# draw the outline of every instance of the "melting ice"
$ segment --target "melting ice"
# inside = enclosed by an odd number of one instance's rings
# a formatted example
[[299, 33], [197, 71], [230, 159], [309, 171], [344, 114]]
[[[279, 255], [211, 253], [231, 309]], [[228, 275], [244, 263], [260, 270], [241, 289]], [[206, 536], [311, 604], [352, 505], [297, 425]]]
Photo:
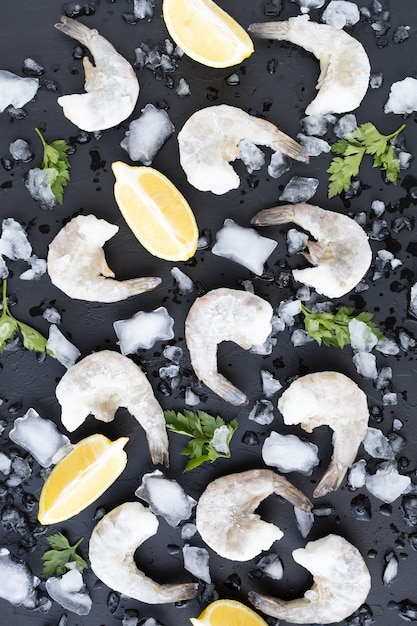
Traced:
[[209, 569], [209, 552], [204, 548], [187, 545], [186, 544], [182, 549], [184, 561], [184, 568], [197, 578], [209, 584], [211, 583], [211, 577]]
[[391, 461], [383, 461], [378, 466], [375, 474], [366, 476], [366, 480], [365, 485], [369, 492], [379, 499], [386, 503], [390, 503], [397, 499], [402, 494], [408, 491], [411, 484], [411, 479], [407, 476], [399, 474], [395, 462]]
[[249, 173], [261, 169], [265, 162], [265, 157], [263, 151], [254, 143], [247, 139], [242, 139], [238, 144], [238, 158], [242, 160], [246, 167]]
[[6, 70], [0, 70], [0, 112], [3, 112], [7, 106], [11, 105], [16, 108], [21, 108], [31, 100], [33, 99], [37, 92], [39, 85], [39, 80], [36, 78], [28, 77], [22, 78]]
[[307, 202], [314, 196], [319, 184], [319, 179], [309, 177], [293, 176], [290, 180], [279, 197], [279, 200], [291, 203]]
[[173, 329], [174, 321], [165, 307], [160, 307], [150, 312], [139, 311], [130, 318], [125, 320], [118, 320], [114, 322], [113, 326], [118, 339], [118, 344], [123, 355], [135, 353], [139, 348], [150, 349], [158, 340], [168, 340], [174, 338], [174, 333]]
[[64, 367], [68, 368], [75, 364], [81, 353], [62, 333], [55, 324], [51, 324], [49, 331], [49, 335], [46, 347]]
[[388, 99], [384, 107], [384, 112], [389, 113], [391, 112], [396, 114], [407, 115], [417, 110], [417, 79], [412, 77], [406, 77], [405, 79], [393, 83], [391, 87]]
[[151, 104], [147, 104], [142, 111], [140, 117], [129, 124], [129, 130], [126, 131], [126, 136], [119, 145], [128, 152], [129, 156], [132, 161], [139, 161], [146, 165], [150, 165], [161, 148], [174, 131], [174, 127], [166, 111], [158, 108]]
[[63, 607], [68, 610], [79, 615], [86, 615], [90, 612], [92, 604], [91, 598], [85, 586], [82, 575], [76, 568], [70, 570], [60, 577], [48, 577], [45, 584], [47, 591], [51, 598]]
[[340, 29], [346, 26], [351, 26], [357, 23], [360, 19], [360, 13], [358, 7], [355, 3], [344, 0], [331, 0], [322, 14], [322, 21], [336, 28]]
[[41, 169], [39, 168], [34, 168], [29, 170], [25, 179], [25, 185], [33, 199], [39, 203], [42, 209], [47, 210], [53, 209], [56, 205], [57, 201], [52, 191], [50, 183], [51, 178], [55, 175], [55, 171], [50, 168]]
[[275, 580], [281, 580], [283, 576], [283, 565], [281, 560], [277, 554], [273, 553], [269, 553], [264, 556], [257, 562], [256, 566], [262, 573], [271, 578]]
[[370, 427], [369, 426], [364, 440], [363, 445], [368, 454], [374, 458], [392, 460], [395, 458], [395, 454], [389, 441], [382, 432], [381, 430]]
[[144, 475], [141, 484], [134, 493], [137, 497], [147, 502], [151, 511], [156, 515], [160, 515], [165, 518], [169, 525], [176, 527], [181, 521], [189, 519], [196, 502], [193, 498], [186, 494], [184, 490], [178, 482], [172, 479], [167, 479], [159, 469]]
[[263, 399], [255, 402], [254, 406], [248, 415], [248, 419], [254, 421], [259, 424], [264, 425], [269, 425], [274, 420], [273, 407], [274, 409], [272, 402], [268, 400]]
[[277, 432], [273, 431], [265, 440], [262, 449], [262, 457], [266, 465], [275, 467], [285, 474], [295, 470], [309, 476], [312, 472], [314, 467], [319, 464], [318, 447], [311, 442], [303, 441], [295, 435], [282, 435]]
[[183, 294], [191, 292], [194, 288], [194, 284], [191, 278], [190, 278], [178, 267], [174, 266], [171, 270], [171, 274], [173, 277], [178, 287], [179, 293]]
[[272, 373], [266, 370], [261, 370], [260, 373], [261, 377], [263, 394], [264, 394], [266, 398], [270, 398], [278, 391], [283, 387], [279, 381], [280, 380], [275, 379]]
[[32, 609], [36, 606], [37, 600], [37, 596], [35, 588], [40, 581], [34, 576], [26, 563], [16, 558], [5, 548], [0, 548], [0, 578], [1, 582], [0, 589], [0, 597], [6, 600], [16, 606], [23, 605], [25, 608]]

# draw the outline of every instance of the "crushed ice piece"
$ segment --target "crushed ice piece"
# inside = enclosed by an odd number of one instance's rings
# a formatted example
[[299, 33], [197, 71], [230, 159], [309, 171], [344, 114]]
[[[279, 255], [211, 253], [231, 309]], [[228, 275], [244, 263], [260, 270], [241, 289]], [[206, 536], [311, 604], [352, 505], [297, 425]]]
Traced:
[[304, 441], [295, 435], [282, 435], [277, 432], [273, 431], [265, 440], [262, 449], [262, 457], [266, 465], [275, 467], [285, 474], [294, 471], [298, 471], [305, 475], [311, 475], [313, 468], [319, 464], [318, 447], [311, 442]]
[[191, 292], [194, 288], [194, 284], [191, 278], [190, 278], [178, 267], [174, 266], [171, 270], [171, 274], [176, 282], [178, 289], [181, 294], [185, 294]]
[[258, 569], [265, 575], [272, 579], [277, 580], [281, 580], [283, 576], [283, 565], [281, 560], [276, 553], [269, 553], [260, 558], [256, 565], [257, 569]]
[[190, 388], [192, 387], [187, 386], [185, 390], [184, 401], [187, 406], [197, 406], [200, 402], [200, 397]]
[[374, 200], [371, 204], [371, 209], [374, 214], [378, 217], [381, 217], [385, 210], [385, 204], [383, 201], [379, 200]]
[[394, 432], [396, 432], [400, 431], [403, 426], [403, 422], [398, 418], [394, 418], [392, 426]]
[[409, 169], [410, 165], [414, 158], [414, 156], [410, 153], [403, 150], [400, 150], [396, 155], [400, 163], [400, 169], [404, 170], [405, 169]]
[[264, 270], [264, 264], [277, 245], [276, 241], [265, 237], [259, 234], [255, 229], [242, 227], [235, 223], [233, 219], [228, 218], [224, 221], [224, 225], [216, 234], [216, 242], [212, 249], [213, 254], [227, 258], [242, 265], [257, 275], [262, 275]]
[[259, 345], [255, 345], [250, 348], [250, 353], [253, 354], [261, 355], [265, 356], [271, 354], [273, 349], [276, 344], [276, 339], [269, 335], [263, 344]]
[[132, 161], [139, 161], [146, 165], [150, 165], [158, 152], [174, 131], [175, 129], [166, 111], [162, 109], [159, 109], [152, 104], [147, 104], [142, 110], [141, 114], [138, 119], [134, 120], [129, 124], [129, 128], [126, 132], [125, 137], [120, 143], [121, 147], [128, 152], [129, 156]]
[[0, 253], [0, 279], [4, 279], [8, 277], [9, 275], [9, 271], [6, 262]]
[[73, 345], [62, 333], [55, 324], [50, 324], [48, 340], [46, 346], [46, 347], [61, 364], [68, 369], [70, 367], [75, 364], [81, 353], [76, 346]]
[[14, 74], [6, 70], [0, 70], [0, 113], [2, 112], [10, 105], [18, 109], [22, 107], [34, 98], [39, 88], [39, 81], [37, 78], [29, 77], [24, 78]]
[[12, 463], [11, 459], [3, 452], [0, 451], [0, 473], [5, 474], [3, 475], [8, 476], [10, 474]]
[[398, 400], [397, 395], [395, 392], [386, 392], [382, 397], [382, 402], [384, 406], [392, 406], [397, 405]]
[[349, 113], [342, 116], [337, 122], [334, 126], [333, 130], [335, 135], [339, 138], [347, 138], [353, 134], [357, 128], [357, 122], [356, 117], [353, 113]]
[[390, 550], [384, 557], [385, 562], [385, 566], [383, 572], [382, 580], [384, 585], [388, 586], [395, 582], [398, 574], [398, 569], [399, 563], [397, 558], [394, 552]]
[[411, 288], [410, 293], [410, 297], [409, 312], [413, 317], [417, 318], [417, 283], [416, 281]]
[[52, 466], [54, 458], [59, 451], [70, 443], [68, 437], [60, 433], [55, 423], [48, 419], [40, 416], [33, 408], [29, 408], [24, 416], [16, 418], [14, 422], [14, 426], [9, 434], [11, 440], [29, 452], [41, 466], [46, 468]]
[[262, 425], [267, 425], [271, 423], [274, 419], [273, 409], [274, 409], [272, 402], [266, 399], [262, 399], [255, 402], [253, 407], [248, 416], [248, 419]]
[[301, 285], [301, 286], [297, 288], [296, 295], [296, 299], [301, 301], [302, 302], [307, 302], [310, 300], [311, 294], [311, 290], [309, 286], [307, 285]]
[[136, 19], [143, 19], [147, 18], [149, 22], [152, 18], [154, 13], [154, 4], [153, 0], [133, 0], [133, 12]]
[[148, 503], [150, 509], [154, 514], [164, 517], [168, 524], [175, 527], [183, 520], [187, 520], [191, 515], [192, 511], [196, 504], [196, 500], [186, 494], [184, 490], [176, 480], [166, 478], [160, 470], [155, 471], [144, 475], [141, 484], [135, 491], [136, 496]]
[[265, 162], [265, 156], [263, 152], [256, 144], [251, 141], [247, 139], [242, 139], [238, 144], [238, 158], [242, 160], [246, 167], [249, 173], [261, 169]]
[[389, 461], [383, 461], [378, 466], [375, 474], [371, 475], [367, 474], [365, 485], [369, 492], [376, 497], [386, 503], [390, 503], [396, 500], [402, 494], [409, 490], [411, 483], [410, 477], [399, 474], [395, 462]]
[[34, 577], [28, 565], [23, 561], [14, 557], [6, 548], [2, 547], [0, 550], [0, 579], [2, 583], [0, 587], [0, 597], [6, 600], [15, 606], [23, 605], [26, 609], [31, 609], [35, 608], [37, 601], [37, 594], [35, 588], [40, 580]]
[[197, 578], [209, 584], [211, 583], [211, 578], [209, 568], [209, 553], [205, 548], [192, 546], [186, 544], [182, 549], [184, 561], [184, 568]]
[[397, 355], [400, 350], [399, 345], [392, 339], [386, 338], [378, 341], [376, 345], [376, 349], [380, 352], [385, 355]]
[[165, 307], [160, 307], [150, 312], [139, 311], [130, 318], [123, 320], [118, 320], [113, 323], [114, 330], [118, 338], [118, 344], [123, 355], [132, 354], [141, 348], [146, 349], [150, 349], [158, 340], [168, 340], [174, 338], [174, 333], [173, 329], [174, 321]]
[[370, 74], [370, 85], [371, 89], [379, 89], [383, 84], [383, 80], [384, 80], [382, 72], [376, 72]]
[[292, 0], [290, 1], [299, 5], [301, 14], [302, 13], [308, 13], [311, 9], [315, 9], [320, 8], [324, 5], [325, 1], [326, 0]]
[[279, 200], [291, 203], [308, 202], [314, 195], [319, 185], [319, 180], [315, 178], [298, 176], [294, 176], [290, 180], [279, 197]]
[[417, 110], [417, 79], [412, 77], [406, 77], [405, 79], [393, 83], [391, 87], [388, 99], [384, 107], [384, 112], [389, 113], [391, 112], [396, 114], [407, 115]]
[[331, 0], [322, 14], [321, 20], [325, 23], [339, 29], [356, 24], [360, 19], [360, 11], [355, 3], [343, 0]]
[[191, 90], [189, 85], [186, 80], [182, 77], [181, 77], [176, 88], [175, 89], [176, 94], [180, 97], [184, 97], [189, 95], [191, 94]]
[[288, 156], [281, 151], [275, 151], [271, 156], [270, 162], [267, 169], [268, 173], [272, 178], [276, 179], [278, 178], [289, 170], [291, 166], [291, 162]]
[[368, 427], [366, 435], [363, 441], [364, 448], [371, 457], [379, 459], [392, 460], [395, 458], [395, 454], [389, 441], [382, 432], [382, 431], [376, 428]]
[[22, 66], [22, 70], [25, 74], [33, 76], [40, 76], [45, 73], [44, 67], [32, 58], [28, 57], [29, 58], [24, 59]]
[[2, 220], [2, 233], [0, 239], [0, 254], [5, 256], [11, 260], [27, 260], [31, 257], [32, 251], [32, 247], [28, 240], [27, 234], [22, 225], [13, 218], [6, 218]]
[[402, 350], [406, 352], [407, 351], [416, 347], [417, 343], [415, 339], [409, 335], [410, 334], [403, 329], [402, 328], [399, 332], [399, 336], [400, 346]]
[[31, 160], [34, 156], [34, 154], [28, 143], [22, 139], [17, 139], [9, 144], [9, 151], [11, 155], [15, 161], [21, 161], [25, 163]]
[[61, 315], [58, 310], [54, 307], [46, 307], [44, 310], [42, 315], [45, 320], [52, 324], [60, 324], [61, 322]]
[[392, 368], [388, 366], [383, 366], [378, 373], [377, 380], [376, 378], [375, 385], [376, 389], [381, 390], [387, 387], [391, 381], [392, 379]]
[[292, 255], [300, 252], [306, 247], [309, 237], [306, 233], [293, 228], [292, 228], [287, 231], [287, 235], [286, 235], [288, 254]]
[[52, 191], [50, 183], [51, 177], [55, 175], [55, 171], [50, 168], [41, 169], [39, 168], [34, 168], [29, 170], [25, 179], [25, 186], [34, 200], [38, 202], [43, 210], [51, 210], [56, 206], [57, 201]]
[[318, 136], [322, 136], [326, 134], [328, 125], [328, 120], [326, 116], [320, 115], [308, 115], [300, 120], [300, 124], [305, 134], [310, 135]]
[[398, 44], [403, 42], [407, 40], [409, 38], [410, 34], [410, 26], [406, 25], [399, 25], [395, 30], [393, 34], [393, 39], [394, 43]]
[[188, 540], [192, 538], [196, 534], [197, 530], [197, 528], [195, 524], [191, 522], [189, 522], [184, 524], [181, 528], [181, 538], [187, 541]]
[[271, 397], [282, 388], [282, 386], [279, 380], [275, 379], [272, 373], [266, 370], [261, 369], [260, 374], [262, 383], [262, 387], [263, 395], [267, 398]]
[[354, 354], [352, 359], [358, 373], [365, 378], [375, 380], [378, 374], [377, 372], [376, 359], [375, 355], [371, 354], [367, 352], [358, 352]]
[[353, 350], [360, 352], [371, 352], [378, 342], [378, 338], [376, 336], [366, 323], [356, 319], [352, 319], [348, 325], [351, 345]]
[[281, 301], [278, 307], [278, 315], [282, 321], [283, 320], [286, 327], [292, 327], [295, 322], [295, 316], [301, 313], [301, 302], [296, 299], [294, 300], [287, 300]]
[[360, 459], [353, 464], [349, 469], [347, 475], [347, 481], [348, 485], [351, 490], [356, 490], [361, 488], [365, 485], [366, 477], [366, 462], [364, 459]]
[[309, 156], [318, 156], [323, 153], [327, 153], [330, 152], [330, 144], [326, 141], [320, 138], [307, 135], [300, 133], [297, 136], [298, 142], [302, 145]]
[[39, 280], [46, 273], [47, 269], [47, 263], [45, 259], [39, 259], [36, 255], [32, 255], [28, 260], [29, 265], [30, 263], [30, 268], [26, 270], [19, 275], [19, 278], [23, 280]]
[[225, 424], [215, 429], [213, 436], [209, 443], [211, 446], [217, 453], [226, 455], [230, 454], [229, 442], [230, 436], [230, 432], [228, 426]]
[[55, 577], [51, 576], [46, 580], [45, 585], [47, 591], [51, 598], [64, 608], [78, 615], [88, 615], [92, 606], [92, 600], [85, 586], [82, 575], [76, 568], [72, 568], [60, 577]]
[[291, 335], [291, 341], [294, 346], [294, 347], [298, 347], [303, 346], [314, 341], [315, 341], [314, 338], [309, 335], [304, 329], [295, 329]]
[[178, 365], [183, 355], [183, 351], [181, 347], [177, 346], [166, 345], [163, 351], [163, 355], [165, 358]]
[[306, 512], [301, 510], [294, 506], [294, 513], [297, 527], [299, 531], [303, 538], [306, 538], [309, 534], [312, 527], [314, 523], [314, 516], [312, 512]]

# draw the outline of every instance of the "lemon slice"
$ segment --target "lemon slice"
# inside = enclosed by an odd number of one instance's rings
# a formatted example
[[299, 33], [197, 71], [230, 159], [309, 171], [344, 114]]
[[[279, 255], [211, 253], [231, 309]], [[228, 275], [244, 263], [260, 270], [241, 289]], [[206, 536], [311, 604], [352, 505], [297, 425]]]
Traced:
[[202, 612], [198, 618], [190, 618], [191, 623], [195, 626], [223, 626], [227, 625], [244, 626], [268, 626], [266, 622], [256, 613], [251, 609], [245, 605], [237, 601], [231, 600], [219, 600], [212, 603]]
[[113, 441], [100, 434], [95, 434], [82, 440], [75, 445], [68, 455], [58, 462], [49, 475], [45, 482], [40, 496], [38, 518], [42, 525], [47, 525], [57, 523], [69, 519], [94, 502], [117, 478], [121, 474], [127, 463], [127, 456], [123, 449], [129, 439], [125, 436]]
[[143, 246], [153, 255], [163, 259], [173, 261], [186, 260], [193, 256], [197, 248], [198, 236], [198, 229], [194, 215], [188, 203], [179, 191], [170, 180], [158, 171], [150, 167], [140, 166], [131, 166], [119, 161], [112, 164], [112, 169], [116, 179], [114, 190], [115, 199], [124, 218], [134, 234]]
[[235, 65], [251, 55], [254, 51], [253, 42], [245, 30], [227, 13], [211, 0], [163, 0], [162, 6], [163, 16], [167, 29], [171, 37], [184, 53], [193, 59], [207, 66], [218, 68], [222, 68]]

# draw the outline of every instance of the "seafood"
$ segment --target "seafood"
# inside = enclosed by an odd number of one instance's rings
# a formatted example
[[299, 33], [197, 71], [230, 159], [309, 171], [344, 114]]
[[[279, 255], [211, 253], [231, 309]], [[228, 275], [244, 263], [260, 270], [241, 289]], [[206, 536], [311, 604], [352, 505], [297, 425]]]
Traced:
[[178, 135], [178, 139], [181, 165], [187, 176], [188, 181], [198, 190], [211, 192], [220, 195], [239, 187], [240, 180], [230, 163], [239, 157], [239, 142], [244, 139], [248, 140], [258, 145], [267, 146], [276, 151], [280, 151], [295, 159], [308, 162], [309, 158], [304, 149], [295, 141], [280, 130], [270, 122], [253, 116], [236, 107], [222, 104], [205, 108], [194, 113], [186, 122]]
[[61, 420], [66, 429], [71, 432], [77, 429], [91, 413], [96, 419], [106, 422], [112, 422], [119, 407], [125, 407], [145, 430], [153, 463], [160, 463], [168, 466], [168, 442], [163, 411], [153, 393], [152, 387], [142, 370], [128, 357], [109, 350], [104, 350], [89, 355], [68, 369], [56, 387], [56, 395], [62, 409]]
[[308, 542], [305, 547], [294, 550], [292, 554], [295, 561], [308, 570], [313, 576], [313, 584], [303, 597], [288, 601], [260, 594], [251, 590], [248, 595], [250, 602], [257, 608], [266, 614], [284, 621], [299, 624], [328, 624], [342, 621], [351, 615], [365, 602], [371, 586], [371, 577], [364, 560], [357, 548], [341, 536], [330, 534], [315, 541]]
[[251, 223], [258, 226], [266, 226], [284, 224], [291, 222], [309, 231], [315, 239], [307, 241], [308, 253], [302, 252], [303, 256], [316, 267], [301, 269], [296, 269], [292, 272], [295, 279], [305, 284], [315, 288], [317, 292], [331, 298], [337, 298], [347, 293], [357, 285], [366, 273], [371, 263], [372, 257], [372, 252], [366, 233], [360, 225], [348, 216], [305, 203], [285, 205], [268, 209], [262, 210], [252, 218]]
[[320, 63], [320, 75], [316, 86], [318, 92], [315, 98], [307, 107], [305, 111], [306, 115], [325, 115], [331, 113], [341, 113], [354, 110], [359, 106], [368, 89], [370, 74], [370, 63], [366, 51], [360, 42], [342, 30], [326, 24], [320, 24], [309, 21], [309, 15], [302, 15], [282, 21], [251, 24], [248, 29], [250, 33], [256, 37], [272, 40], [288, 41], [302, 47], [316, 56]]
[[159, 584], [143, 573], [136, 565], [134, 557], [136, 549], [149, 538], [157, 533], [159, 522], [156, 516], [147, 508], [138, 502], [126, 502], [106, 514], [95, 527], [91, 535], [89, 546], [89, 557], [92, 570], [101, 581], [112, 589], [142, 602], [150, 604], [159, 604], [183, 601], [195, 597], [198, 587], [198, 583]]
[[254, 345], [263, 344], [272, 330], [271, 322], [273, 310], [270, 304], [258, 296], [248, 292], [225, 288], [217, 288], [196, 299], [190, 309], [185, 322], [185, 340], [190, 353], [191, 363], [197, 377], [213, 391], [226, 401], [236, 406], [247, 404], [248, 398], [218, 371], [217, 362], [217, 345], [225, 340], [234, 342], [244, 349], [249, 349]]
[[133, 111], [139, 95], [139, 84], [135, 73], [131, 65], [123, 56], [119, 54], [110, 42], [102, 36], [98, 32], [71, 18], [62, 16], [60, 22], [54, 25], [57, 29], [87, 47], [94, 60], [94, 66], [86, 55], [82, 59], [86, 78], [84, 87], [87, 93], [66, 95], [59, 97], [57, 101], [63, 108], [64, 115], [79, 128], [89, 132], [111, 128], [125, 120]]
[[282, 414], [285, 424], [289, 425], [300, 424], [303, 429], [309, 433], [318, 426], [327, 425], [333, 430], [333, 454], [330, 464], [313, 492], [314, 497], [321, 497], [339, 487], [348, 469], [354, 462], [360, 445], [366, 434], [368, 425], [369, 413], [366, 396], [356, 383], [346, 376], [333, 370], [308, 374], [293, 381], [278, 401], [278, 408]]
[[274, 541], [281, 539], [284, 533], [274, 524], [263, 521], [254, 511], [263, 500], [274, 493], [284, 498], [303, 511], [309, 512], [312, 506], [308, 498], [284, 477], [269, 469], [250, 470], [221, 477], [211, 482], [199, 499], [196, 510], [196, 526], [203, 540], [222, 557], [237, 561], [244, 561], [252, 559], [262, 551], [270, 548]]
[[153, 289], [162, 282], [159, 277], [147, 277], [118, 281], [114, 279], [114, 273], [107, 265], [103, 248], [104, 243], [116, 234], [119, 230], [118, 226], [111, 224], [103, 219], [99, 219], [92, 215], [79, 215], [65, 225], [50, 244], [47, 260], [47, 267], [52, 283], [69, 296], [76, 299], [101, 302], [115, 302]]

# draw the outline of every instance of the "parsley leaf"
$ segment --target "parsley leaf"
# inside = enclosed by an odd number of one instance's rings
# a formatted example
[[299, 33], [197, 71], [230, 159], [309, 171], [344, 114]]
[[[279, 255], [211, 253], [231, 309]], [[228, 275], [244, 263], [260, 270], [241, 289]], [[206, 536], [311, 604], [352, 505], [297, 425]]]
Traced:
[[352, 179], [358, 175], [362, 160], [365, 154], [373, 156], [373, 167], [380, 167], [384, 172], [388, 182], [396, 183], [400, 167], [400, 161], [395, 157], [394, 148], [392, 142], [405, 127], [404, 123], [393, 133], [389, 135], [382, 135], [371, 122], [366, 122], [358, 127], [350, 137], [339, 140], [331, 146], [332, 152], [340, 156], [334, 157], [327, 171], [329, 175], [328, 197], [331, 198], [348, 190], [352, 183]]
[[67, 538], [61, 533], [57, 533], [48, 537], [47, 540], [52, 549], [45, 552], [41, 557], [44, 562], [42, 576], [49, 576], [55, 573], [60, 576], [67, 572], [66, 564], [70, 562], [75, 562], [76, 568], [81, 572], [88, 567], [88, 563], [79, 555], [75, 552], [84, 538], [82, 536], [72, 547]]
[[69, 171], [70, 165], [67, 153], [71, 147], [63, 140], [56, 140], [50, 144], [47, 144], [38, 128], [34, 128], [40, 138], [44, 149], [44, 153], [42, 163], [42, 169], [48, 170], [48, 178], [51, 189], [58, 203], [63, 204], [63, 191], [70, 178]]
[[168, 410], [164, 411], [164, 415], [168, 430], [187, 436], [191, 438], [187, 446], [180, 454], [190, 457], [185, 467], [184, 471], [189, 471], [207, 461], [212, 462], [219, 458], [231, 458], [229, 445], [232, 437], [238, 426], [236, 418], [227, 425], [220, 416], [214, 417], [203, 411], [195, 412], [185, 409], [183, 413]]

